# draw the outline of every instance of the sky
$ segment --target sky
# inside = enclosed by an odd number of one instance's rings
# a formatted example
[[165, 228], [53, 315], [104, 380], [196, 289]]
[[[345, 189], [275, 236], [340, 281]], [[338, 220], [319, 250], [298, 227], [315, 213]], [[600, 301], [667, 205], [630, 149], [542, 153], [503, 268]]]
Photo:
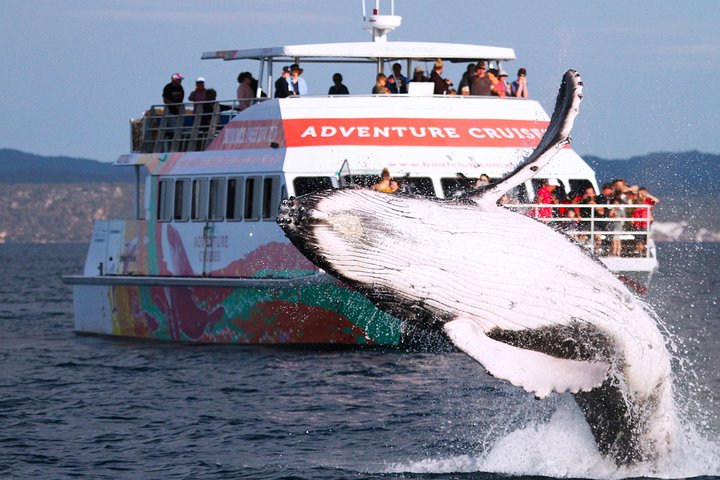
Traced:
[[[81, 157], [109, 162], [130, 151], [129, 118], [139, 116], [148, 106], [162, 102], [161, 91], [173, 72], [184, 74], [186, 95], [192, 90], [195, 76], [205, 76], [207, 86], [216, 88], [220, 99], [234, 98], [238, 73], [247, 70], [258, 76], [258, 64], [244, 61], [199, 60], [204, 51], [276, 46], [292, 44], [368, 41], [371, 35], [362, 29], [361, 0], [61, 0], [3, 0], [0, 21], [0, 90], [4, 95], [0, 126], [0, 148], [12, 148], [41, 155]], [[573, 133], [575, 151], [613, 160], [656, 152], [698, 151], [720, 154], [720, 81], [720, 0], [695, 0], [691, 2], [636, 0], [518, 0], [502, 3], [473, 0], [395, 0], [395, 13], [402, 16], [402, 26], [388, 36], [391, 41], [432, 41], [513, 47], [518, 60], [503, 65], [512, 78], [519, 67], [527, 68], [530, 93], [550, 113], [563, 72], [572, 67], [583, 75], [585, 97]], [[333, 71], [344, 71], [344, 66], [324, 67], [310, 64], [303, 74], [312, 93], [326, 94]], [[374, 70], [345, 72], [345, 82], [352, 93], [369, 93], [374, 83]], [[466, 65], [447, 65], [444, 74], [457, 84]], [[390, 1], [381, 2], [381, 13], [388, 13]], [[369, 8], [376, 2], [365, 0]]]

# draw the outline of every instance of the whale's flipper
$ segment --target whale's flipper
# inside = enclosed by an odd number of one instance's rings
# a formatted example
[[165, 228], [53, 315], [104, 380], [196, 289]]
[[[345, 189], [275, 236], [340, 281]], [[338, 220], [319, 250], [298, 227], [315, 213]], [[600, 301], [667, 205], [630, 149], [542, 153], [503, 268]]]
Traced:
[[543, 398], [553, 392], [562, 393], [566, 391], [573, 393], [588, 391], [601, 385], [606, 378], [610, 367], [609, 363], [603, 362], [575, 360], [555, 357], [547, 354], [514, 346], [491, 338], [486, 335], [481, 325], [471, 319], [460, 318], [444, 324], [444, 330], [456, 346], [483, 365], [488, 372], [495, 377], [509, 381], [514, 385], [522, 388], [539, 398]]
[[470, 193], [467, 197], [482, 207], [487, 208], [495, 207], [498, 200], [507, 192], [513, 188], [534, 177], [538, 170], [545, 166], [556, 153], [571, 141], [570, 133], [576, 116], [579, 112], [579, 105], [583, 97], [583, 85], [580, 74], [576, 70], [569, 69], [564, 75], [557, 97], [554, 111], [547, 129], [540, 142], [530, 155], [511, 172], [500, 180], [477, 191]]

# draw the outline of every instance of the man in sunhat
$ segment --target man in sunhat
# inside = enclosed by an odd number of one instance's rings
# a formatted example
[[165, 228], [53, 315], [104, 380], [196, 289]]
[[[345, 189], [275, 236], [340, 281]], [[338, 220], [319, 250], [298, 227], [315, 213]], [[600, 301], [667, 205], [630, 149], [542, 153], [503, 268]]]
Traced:
[[179, 115], [180, 111], [180, 105], [184, 99], [184, 90], [181, 84], [183, 78], [181, 74], [176, 73], [171, 76], [171, 82], [165, 85], [162, 95], [164, 104], [168, 106], [168, 113], [175, 115]]
[[508, 75], [504, 70], [500, 69], [498, 76], [499, 83], [496, 89], [499, 93], [499, 96], [504, 97], [508, 94], [509, 90], [507, 81]]
[[308, 91], [307, 85], [304, 79], [300, 76], [303, 72], [303, 68], [300, 68], [298, 64], [294, 64], [290, 66], [291, 74], [289, 85], [291, 89], [291, 94], [298, 95], [307, 95]]
[[409, 80], [409, 82], [425, 82], [427, 81], [427, 77], [426, 77], [424, 68], [421, 66], [416, 66], [414, 70], [412, 79]]
[[479, 60], [476, 65], [477, 76], [474, 79], [471, 85], [471, 95], [476, 95], [487, 96], [491, 95], [491, 90], [492, 84], [489, 79], [486, 73], [486, 62], [483, 60]]

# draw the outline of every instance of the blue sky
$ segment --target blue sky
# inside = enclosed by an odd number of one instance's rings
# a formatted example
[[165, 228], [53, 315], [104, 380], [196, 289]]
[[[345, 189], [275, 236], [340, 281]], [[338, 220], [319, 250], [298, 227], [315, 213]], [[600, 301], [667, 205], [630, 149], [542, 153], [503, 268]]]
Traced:
[[[199, 60], [203, 51], [295, 44], [369, 40], [369, 34], [363, 31], [360, 0], [225, 0], [221, 1], [155, 0], [3, 0], [0, 22], [0, 88], [4, 95], [0, 127], [0, 148], [13, 148], [44, 155], [64, 155], [111, 161], [129, 151], [129, 118], [140, 115], [148, 105], [161, 102], [161, 90], [173, 72], [182, 72], [187, 95], [196, 76], [205, 76], [223, 99], [234, 97], [237, 73], [246, 69], [257, 75], [257, 66], [250, 63]], [[580, 71], [585, 81], [585, 100], [574, 131], [574, 148], [581, 154], [612, 158], [627, 158], [652, 152], [697, 150], [720, 154], [720, 95], [718, 91], [720, 64], [720, 0], [696, 0], [691, 2], [645, 1], [515, 0], [511, 2], [396, 0], [396, 13], [403, 16], [403, 25], [389, 37], [393, 40], [468, 43], [513, 47], [519, 60], [504, 66], [512, 75], [520, 65], [527, 68], [531, 96], [550, 109], [562, 74], [569, 67]], [[333, 70], [314, 66], [304, 71], [312, 93], [326, 93]], [[372, 71], [344, 75], [351, 92], [369, 92], [374, 80]], [[450, 66], [444, 71], [456, 84], [465, 66]]]

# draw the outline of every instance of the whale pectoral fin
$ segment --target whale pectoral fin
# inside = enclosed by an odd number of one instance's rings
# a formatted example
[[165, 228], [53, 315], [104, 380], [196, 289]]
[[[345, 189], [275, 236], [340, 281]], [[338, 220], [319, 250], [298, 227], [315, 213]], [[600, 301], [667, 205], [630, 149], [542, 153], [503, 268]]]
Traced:
[[477, 191], [472, 192], [466, 196], [484, 209], [489, 209], [495, 207], [498, 200], [509, 190], [534, 177], [541, 168], [548, 164], [552, 157], [571, 141], [570, 134], [583, 97], [583, 84], [579, 73], [574, 70], [568, 70], [563, 77], [552, 116], [547, 129], [540, 142], [530, 155], [524, 160], [511, 172], [496, 182]]
[[457, 347], [479, 362], [494, 377], [506, 380], [541, 399], [553, 392], [562, 393], [566, 391], [572, 392], [587, 391], [600, 386], [606, 378], [610, 365], [604, 362], [591, 362], [559, 358], [532, 350], [520, 348], [489, 338], [479, 324], [471, 319], [461, 318], [445, 323], [444, 330]]

